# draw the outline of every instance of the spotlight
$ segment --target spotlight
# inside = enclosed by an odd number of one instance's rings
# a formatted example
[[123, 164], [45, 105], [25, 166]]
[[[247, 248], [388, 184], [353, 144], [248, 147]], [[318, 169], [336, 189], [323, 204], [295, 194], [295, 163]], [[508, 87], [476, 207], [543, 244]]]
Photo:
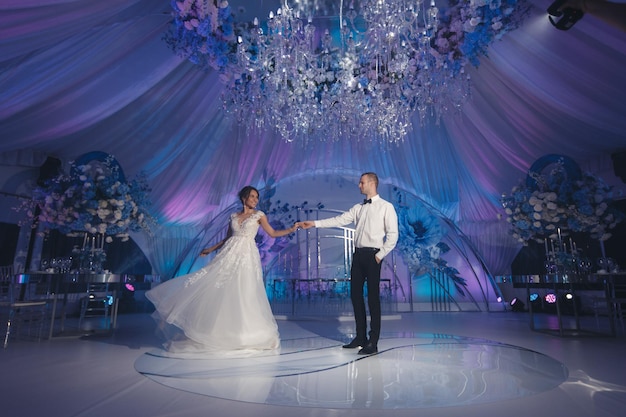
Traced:
[[547, 293], [544, 297], [545, 304], [544, 305], [544, 310], [546, 313], [553, 314], [557, 311], [557, 302], [558, 300], [556, 294], [552, 293]]
[[531, 293], [529, 297], [530, 305], [533, 311], [533, 312], [538, 313], [542, 311], [542, 300], [538, 293]]
[[[551, 4], [547, 10], [551, 24], [556, 28], [560, 30], [568, 30], [579, 20], [584, 16], [584, 13], [580, 10], [567, 7], [567, 8], [560, 10], [559, 9], [565, 2], [565, 0], [556, 0]], [[560, 19], [556, 20], [553, 17], [557, 17]]]
[[562, 310], [564, 314], [574, 314], [580, 307], [580, 299], [570, 292], [568, 292], [563, 295], [561, 300]]
[[524, 310], [524, 304], [521, 300], [516, 297], [510, 301], [510, 305], [512, 309], [512, 311], [517, 312], [523, 312]]
[[544, 298], [547, 303], [549, 304], [553, 304], [557, 302], [557, 298], [555, 294], [553, 293], [547, 293]]

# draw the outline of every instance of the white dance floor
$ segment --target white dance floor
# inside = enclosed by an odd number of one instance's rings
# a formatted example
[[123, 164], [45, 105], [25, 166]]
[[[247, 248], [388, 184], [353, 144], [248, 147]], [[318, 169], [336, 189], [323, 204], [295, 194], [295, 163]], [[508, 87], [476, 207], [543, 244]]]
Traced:
[[40, 342], [25, 338], [13, 340], [0, 355], [2, 416], [215, 416], [386, 416], [481, 416], [499, 414], [507, 416], [622, 416], [626, 407], [626, 338], [601, 336], [562, 337], [530, 331], [526, 313], [409, 313], [385, 316], [378, 355], [360, 356], [356, 350], [342, 349], [341, 345], [352, 338], [353, 322], [351, 317], [278, 318], [282, 349], [274, 354], [188, 359], [174, 359], [162, 355], [149, 313], [121, 315], [115, 335], [63, 336]]

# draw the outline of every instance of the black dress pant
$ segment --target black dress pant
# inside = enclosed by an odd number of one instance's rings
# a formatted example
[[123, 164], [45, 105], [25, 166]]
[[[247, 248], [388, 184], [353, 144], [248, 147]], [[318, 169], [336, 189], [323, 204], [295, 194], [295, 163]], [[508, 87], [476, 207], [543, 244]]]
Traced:
[[367, 296], [370, 315], [370, 326], [369, 341], [376, 346], [380, 336], [381, 318], [380, 293], [380, 280], [381, 264], [376, 262], [375, 255], [379, 250], [375, 248], [357, 248], [354, 254], [351, 269], [351, 276], [350, 289], [356, 324], [356, 338], [362, 340], [367, 340], [367, 319], [364, 295], [364, 286], [367, 281]]

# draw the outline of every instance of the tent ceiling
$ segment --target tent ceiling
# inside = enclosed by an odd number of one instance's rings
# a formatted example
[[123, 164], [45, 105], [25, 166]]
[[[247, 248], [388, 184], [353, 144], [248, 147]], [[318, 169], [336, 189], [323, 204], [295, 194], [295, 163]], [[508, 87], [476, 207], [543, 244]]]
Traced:
[[[565, 153], [584, 167], [623, 189], [623, 183], [612, 174], [611, 154], [626, 149], [626, 76], [626, 35], [587, 15], [568, 32], [557, 31], [549, 24], [545, 11], [550, 1], [532, 0], [532, 13], [525, 25], [494, 44], [480, 66], [469, 70], [473, 81], [472, 97], [461, 114], [447, 116], [441, 124], [415, 128], [405, 143], [382, 151], [362, 143], [322, 143], [308, 149], [283, 142], [270, 132], [250, 138], [221, 112], [219, 73], [205, 73], [173, 54], [161, 39], [168, 23], [169, 2], [150, 0], [69, 1], [65, 0], [3, 1], [0, 10], [0, 151], [6, 156], [23, 149], [69, 161], [88, 151], [98, 150], [113, 153], [130, 176], [144, 169], [152, 182], [156, 214], [167, 224], [198, 224], [211, 217], [217, 208], [234, 202], [233, 193], [247, 183], [261, 186], [268, 177], [279, 179], [313, 173], [354, 176], [363, 171], [376, 170], [384, 181], [431, 199], [443, 207], [456, 205], [458, 222], [472, 235], [470, 224], [497, 223], [499, 195], [510, 190], [535, 160], [546, 153]], [[232, 0], [230, 4], [237, 14], [243, 5], [246, 16], [265, 16], [257, 10], [276, 10], [278, 1]]]

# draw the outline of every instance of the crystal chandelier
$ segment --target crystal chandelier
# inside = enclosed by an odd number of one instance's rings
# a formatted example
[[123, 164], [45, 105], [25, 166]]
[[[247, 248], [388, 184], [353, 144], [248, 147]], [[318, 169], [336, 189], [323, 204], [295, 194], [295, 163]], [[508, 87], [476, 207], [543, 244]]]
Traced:
[[[224, 109], [250, 130], [274, 128], [284, 140], [291, 142], [350, 140], [382, 141], [392, 143], [402, 142], [412, 127], [412, 117], [416, 110], [421, 121], [432, 115], [437, 120], [446, 111], [459, 108], [469, 95], [469, 79], [461, 68], [454, 71], [430, 46], [439, 26], [438, 9], [433, 0], [428, 5], [420, 0], [353, 0], [347, 8], [341, 1], [336, 12], [323, 1], [297, 1], [292, 5], [283, 0], [282, 7], [270, 15], [266, 27], [261, 27], [256, 18], [250, 29], [238, 36], [235, 63], [228, 69], [233, 75], [223, 96]], [[339, 15], [319, 17], [333, 12]]]
[[183, 0], [172, 2], [172, 21], [164, 39], [173, 51], [202, 68], [218, 70], [226, 84], [222, 98], [225, 112], [250, 132], [273, 129], [287, 142], [337, 141], [342, 140], [400, 143], [411, 130], [413, 119], [423, 124], [432, 121], [437, 122], [444, 113], [460, 109], [469, 96], [470, 81], [465, 72], [466, 63], [477, 66], [491, 43], [521, 25], [530, 8], [525, 0], [436, 0], [446, 4], [439, 9], [433, 0], [352, 0], [346, 5], [343, 0], [281, 0], [282, 6], [264, 22], [236, 23], [227, 0]]

